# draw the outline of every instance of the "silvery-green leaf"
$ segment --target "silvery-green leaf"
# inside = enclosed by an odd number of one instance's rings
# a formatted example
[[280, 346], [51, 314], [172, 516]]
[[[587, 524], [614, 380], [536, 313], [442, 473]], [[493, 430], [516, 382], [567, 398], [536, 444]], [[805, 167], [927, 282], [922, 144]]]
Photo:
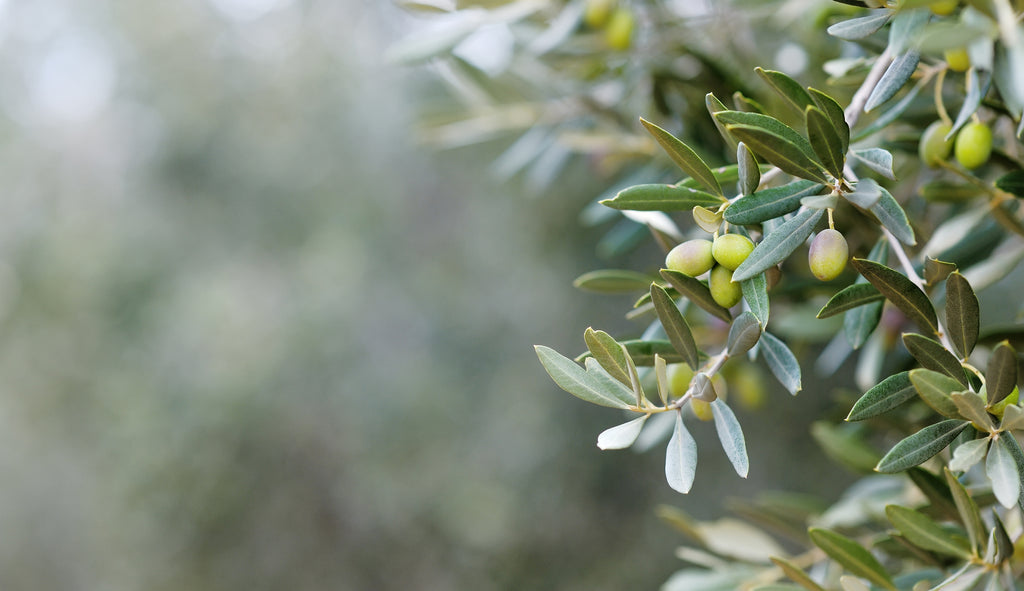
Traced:
[[892, 107], [884, 113], [880, 115], [870, 124], [858, 132], [852, 139], [852, 141], [858, 141], [872, 135], [885, 128], [900, 117], [914, 101], [920, 92], [931, 80], [923, 77], [919, 82], [912, 87], [910, 91]]
[[786, 345], [776, 337], [765, 331], [761, 336], [759, 343], [759, 349], [769, 368], [778, 380], [791, 394], [796, 395], [802, 388], [800, 367], [796, 358]]
[[670, 487], [681, 493], [688, 493], [692, 486], [695, 474], [697, 459], [697, 449], [695, 441], [686, 428], [682, 419], [682, 413], [677, 412], [674, 431], [667, 447], [665, 471], [667, 481]]
[[963, 103], [950, 131], [946, 137], [947, 141], [953, 138], [958, 130], [964, 126], [977, 111], [983, 99], [988, 93], [992, 80], [991, 72], [983, 70], [978, 70], [972, 67], [966, 75], [966, 93]]
[[854, 191], [842, 194], [844, 198], [851, 203], [863, 209], [869, 210], [876, 205], [881, 197], [881, 188], [873, 179], [865, 178], [859, 181], [856, 186]]
[[1000, 425], [1001, 429], [1008, 431], [1011, 430], [1019, 430], [1024, 429], [1024, 410], [1022, 407], [1015, 405], [1010, 405], [1005, 408]]
[[711, 403], [715, 425], [720, 441], [727, 456], [739, 476], [746, 478], [748, 473], [749, 464], [743, 432], [731, 409], [720, 398]]
[[834, 193], [829, 194], [810, 196], [802, 198], [800, 202], [801, 206], [808, 208], [821, 210], [834, 209], [838, 202], [838, 196]]
[[928, 369], [919, 369], [910, 370], [910, 379], [921, 398], [938, 413], [950, 418], [958, 419], [963, 418], [951, 397], [952, 393], [962, 390], [963, 384], [942, 373]]
[[624, 449], [632, 446], [641, 432], [646, 421], [651, 416], [645, 414], [628, 422], [608, 429], [604, 431], [598, 436], [597, 445], [601, 450], [620, 449]]
[[751, 311], [745, 311], [734, 320], [729, 332], [727, 343], [727, 349], [730, 356], [738, 356], [750, 350], [758, 341], [760, 337], [762, 329], [762, 325], [756, 316]]
[[930, 13], [927, 7], [908, 8], [905, 2], [896, 13], [890, 25], [888, 50], [893, 54], [900, 54], [913, 43], [930, 19]]
[[893, 156], [889, 151], [881, 148], [866, 148], [868, 149], [853, 150], [852, 155], [869, 169], [891, 180], [895, 180], [895, 175], [893, 171]]
[[804, 87], [787, 75], [781, 72], [772, 70], [766, 70], [758, 66], [755, 71], [784, 101], [788, 105], [798, 113], [802, 114], [807, 106], [812, 104], [811, 98]]
[[947, 447], [960, 432], [970, 425], [969, 421], [950, 419], [926, 427], [900, 441], [882, 458], [875, 470], [884, 473], [896, 473], [918, 465], [926, 461]]
[[894, 59], [869, 97], [865, 106], [865, 111], [868, 112], [892, 98], [905, 84], [911, 77], [915, 71], [920, 60], [920, 53], [915, 50], [909, 50]]
[[667, 363], [662, 357], [656, 354], [654, 357], [654, 365], [658, 392], [662, 405], [667, 405], [670, 398], [669, 385], [667, 374]]
[[1021, 491], [1021, 478], [1017, 464], [1009, 447], [1010, 443], [1006, 440], [1013, 436], [1009, 434], [1002, 434], [993, 440], [986, 459], [986, 473], [992, 485], [992, 489], [997, 500], [1003, 507], [1012, 508], [1018, 501]]
[[833, 24], [826, 30], [829, 34], [838, 38], [850, 41], [855, 41], [869, 36], [879, 30], [888, 23], [894, 13], [890, 10], [880, 10], [870, 13], [866, 16], [850, 19]]
[[872, 554], [857, 542], [833, 531], [819, 528], [811, 528], [808, 532], [813, 543], [825, 552], [829, 556], [853, 574], [865, 578], [889, 591], [897, 591], [890, 575]]
[[896, 199], [883, 187], [879, 187], [881, 193], [878, 201], [869, 209], [889, 231], [898, 239], [905, 244], [911, 246], [916, 245], [916, 239], [908, 218], [905, 212]]
[[611, 376], [592, 356], [585, 360], [585, 365], [587, 374], [594, 379], [596, 384], [605, 392], [625, 404], [631, 406], [637, 403], [636, 397], [630, 386], [626, 386]]
[[800, 206], [801, 198], [817, 194], [823, 187], [820, 183], [806, 180], [799, 180], [785, 185], [761, 190], [744, 196], [730, 204], [723, 214], [727, 222], [741, 225], [761, 223], [779, 217], [797, 210]]
[[602, 269], [588, 272], [576, 278], [573, 282], [574, 287], [587, 291], [610, 294], [627, 293], [648, 289], [653, 280], [651, 276], [633, 271], [614, 269]]
[[762, 327], [767, 326], [769, 315], [770, 303], [767, 291], [767, 280], [765, 274], [761, 273], [754, 276], [741, 282], [744, 302], [748, 305], [750, 310], [760, 323]]
[[958, 472], [962, 472], [967, 470], [985, 458], [989, 444], [989, 438], [970, 440], [958, 446], [954, 449], [952, 458], [949, 464], [949, 469]]
[[964, 391], [951, 394], [951, 398], [956, 405], [961, 415], [974, 423], [976, 427], [989, 432], [995, 431], [995, 426], [991, 416], [986, 410], [984, 401], [979, 395], [971, 391]]
[[879, 415], [906, 402], [917, 395], [916, 390], [910, 380], [908, 372], [900, 372], [887, 378], [869, 390], [855, 403], [846, 420], [851, 421], [859, 421]]
[[[539, 345], [534, 348], [542, 364], [549, 375], [560, 388], [581, 399], [599, 405], [622, 409], [629, 408], [630, 405], [622, 400], [618, 393], [625, 388], [622, 383], [609, 376], [607, 383], [580, 367], [577, 363], [546, 346]], [[610, 384], [617, 385], [614, 390]]]
[[805, 241], [824, 212], [823, 210], [804, 209], [769, 234], [759, 243], [744, 262], [733, 272], [733, 281], [742, 281], [762, 272], [786, 259], [793, 251]]
[[723, 203], [722, 199], [710, 193], [679, 185], [655, 184], [645, 184], [630, 187], [622, 190], [614, 198], [601, 201], [600, 203], [613, 209], [639, 211], [691, 211], [694, 206], [717, 206]]
[[929, 517], [915, 510], [898, 505], [888, 505], [885, 509], [887, 517], [902, 535], [915, 545], [924, 549], [968, 560], [971, 556], [969, 541], [961, 536], [951, 533]]

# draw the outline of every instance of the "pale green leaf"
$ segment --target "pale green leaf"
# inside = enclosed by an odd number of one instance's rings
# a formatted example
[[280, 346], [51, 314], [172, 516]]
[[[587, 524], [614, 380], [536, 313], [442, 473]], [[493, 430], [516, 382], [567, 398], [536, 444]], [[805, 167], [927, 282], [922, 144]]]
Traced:
[[642, 290], [647, 290], [653, 280], [649, 275], [628, 270], [610, 269], [589, 271], [575, 279], [573, 283], [574, 287], [590, 292], [611, 294], [630, 293]]
[[880, 10], [871, 13], [866, 16], [850, 19], [838, 22], [828, 27], [827, 32], [831, 35], [844, 40], [854, 41], [868, 37], [879, 30], [888, 23], [894, 13], [890, 10]]
[[746, 145], [740, 142], [737, 147], [737, 158], [739, 174], [739, 190], [742, 195], [750, 195], [757, 191], [760, 183], [760, 170], [754, 155]]
[[802, 114], [807, 106], [812, 104], [811, 98], [807, 91], [800, 84], [790, 77], [782, 72], [772, 70], [768, 70], [758, 67], [754, 70], [784, 101], [785, 103], [797, 112]]
[[697, 450], [696, 443], [683, 423], [681, 412], [677, 412], [675, 427], [667, 448], [665, 470], [667, 482], [671, 488], [681, 493], [688, 493], [692, 486], [695, 474], [697, 459]]
[[584, 335], [584, 339], [591, 354], [611, 376], [626, 385], [630, 384], [630, 380], [626, 358], [619, 343], [605, 331], [598, 331], [588, 327]]
[[953, 451], [953, 455], [948, 468], [953, 471], [962, 472], [966, 471], [985, 458], [989, 444], [989, 438], [983, 438], [965, 442], [956, 447]]
[[734, 320], [729, 332], [726, 348], [730, 356], [738, 356], [750, 350], [758, 341], [760, 337], [762, 329], [762, 325], [755, 315], [749, 311], [745, 311]]
[[598, 436], [597, 445], [601, 450], [624, 449], [630, 447], [636, 440], [641, 432], [646, 421], [650, 415], [645, 414], [626, 423], [612, 427], [604, 431]]
[[962, 390], [963, 386], [960, 382], [942, 373], [928, 369], [916, 369], [909, 372], [910, 379], [921, 398], [938, 413], [950, 418], [958, 419], [962, 418], [956, 405], [951, 398], [952, 393]]
[[690, 211], [697, 206], [719, 206], [724, 200], [710, 193], [679, 185], [653, 184], [645, 184], [630, 187], [622, 190], [613, 198], [600, 201], [605, 206], [619, 210], [672, 212], [673, 211]]
[[[572, 360], [545, 346], [537, 345], [535, 349], [542, 364], [549, 375], [560, 388], [581, 399], [598, 405], [625, 409], [631, 406], [609, 391], [602, 382], [593, 375], [587, 372]], [[624, 385], [610, 377], [611, 382], [624, 390]]]
[[906, 213], [890, 192], [880, 186], [880, 197], [870, 210], [878, 219], [881, 224], [903, 243], [911, 246], [916, 244], [915, 236]]
[[964, 524], [970, 541], [972, 552], [976, 555], [981, 555], [985, 549], [986, 529], [976, 502], [963, 485], [948, 468], [944, 468], [944, 475], [951, 492], [961, 520]]
[[625, 405], [632, 406], [637, 403], [636, 397], [630, 386], [624, 385], [609, 374], [593, 357], [589, 357], [584, 362], [587, 374], [592, 378], [597, 386], [603, 391], [612, 396]]
[[849, 202], [862, 209], [869, 210], [876, 205], [881, 198], [882, 190], [878, 183], [870, 178], [863, 178], [857, 183], [854, 191], [843, 193], [843, 197]]
[[767, 326], [770, 309], [770, 303], [767, 291], [767, 279], [765, 274], [761, 273], [754, 276], [741, 282], [741, 287], [744, 299], [751, 311], [763, 327]]
[[964, 391], [951, 394], [951, 398], [958, 410], [960, 415], [974, 423], [977, 428], [984, 431], [991, 432], [995, 431], [995, 426], [991, 416], [986, 410], [984, 400], [977, 394], [971, 391]]
[[966, 78], [966, 93], [961, 107], [950, 131], [946, 136], [947, 140], [952, 139], [958, 130], [964, 126], [978, 110], [984, 97], [988, 92], [992, 81], [992, 77], [989, 71], [972, 68], [968, 71]]
[[881, 148], [867, 148], [867, 149], [852, 150], [852, 155], [869, 169], [891, 180], [895, 180], [895, 175], [893, 169], [893, 156], [889, 151]]
[[799, 583], [802, 587], [808, 591], [826, 591], [800, 568], [792, 563], [782, 558], [772, 556], [771, 560], [793, 581]]

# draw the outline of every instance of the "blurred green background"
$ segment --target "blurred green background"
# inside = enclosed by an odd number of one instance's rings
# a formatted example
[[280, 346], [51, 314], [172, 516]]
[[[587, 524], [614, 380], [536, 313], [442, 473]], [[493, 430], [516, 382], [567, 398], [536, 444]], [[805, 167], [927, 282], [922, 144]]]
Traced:
[[680, 566], [671, 553], [681, 539], [653, 515], [656, 503], [671, 502], [702, 518], [721, 514], [721, 494], [751, 495], [770, 486], [821, 491], [820, 481], [844, 476], [821, 471], [808, 483], [805, 466], [820, 459], [796, 411], [813, 416], [829, 402], [825, 393], [795, 401], [777, 389], [770, 392], [772, 419], [745, 422], [753, 467], [749, 481], [735, 478], [707, 425], [695, 427], [703, 461], [692, 495], [676, 496], [662, 481], [663, 453], [598, 452], [593, 441], [618, 418], [560, 393], [541, 370], [530, 345], [544, 343], [570, 354], [582, 348], [582, 332], [591, 322], [614, 333], [639, 330], [621, 317], [630, 300], [579, 294], [570, 281], [582, 272], [609, 264], [592, 254], [603, 230], [582, 228], [578, 211], [605, 187], [584, 160], [574, 161], [551, 189], [537, 193], [520, 181], [500, 182], [488, 170], [502, 143], [432, 153], [412, 140], [416, 119], [447, 100], [432, 71], [386, 64], [383, 52], [417, 23], [391, 3], [353, 0], [0, 1], [0, 177], [3, 181], [0, 245], [0, 467], [0, 588], [7, 590], [238, 589], [652, 589]]

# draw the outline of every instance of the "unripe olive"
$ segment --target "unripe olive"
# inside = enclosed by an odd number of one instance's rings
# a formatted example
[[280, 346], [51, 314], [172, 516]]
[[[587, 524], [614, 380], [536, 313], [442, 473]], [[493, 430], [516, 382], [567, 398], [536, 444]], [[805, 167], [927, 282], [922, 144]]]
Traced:
[[991, 153], [992, 145], [992, 132], [988, 126], [980, 122], [972, 122], [963, 127], [957, 135], [955, 143], [955, 155], [958, 162], [966, 168], [971, 169], [978, 168], [987, 162]]
[[948, 158], [953, 149], [954, 144], [953, 140], [946, 140], [945, 136], [952, 130], [951, 124], [939, 120], [934, 122], [926, 128], [921, 137], [919, 145], [919, 156], [924, 163], [931, 167], [937, 167]]
[[730, 270], [735, 270], [750, 254], [754, 248], [753, 243], [747, 238], [739, 234], [724, 234], [715, 238], [713, 245], [712, 253], [715, 260], [724, 267]]
[[813, 240], [810, 246], [808, 261], [811, 272], [820, 280], [829, 281], [839, 276], [845, 268], [849, 254], [847, 242], [844, 237], [839, 231], [832, 229], [826, 229], [819, 233]]
[[740, 283], [736, 283], [732, 282], [733, 271], [721, 265], [717, 265], [711, 271], [709, 281], [709, 288], [714, 301], [723, 307], [730, 308], [738, 303], [742, 297], [742, 289]]
[[694, 371], [685, 363], [673, 364], [668, 368], [669, 394], [674, 398], [681, 398], [686, 392], [694, 375]]
[[680, 272], [691, 277], [696, 277], [710, 270], [714, 265], [715, 261], [712, 255], [712, 242], [705, 239], [694, 239], [682, 243], [674, 247], [666, 256], [666, 268]]
[[959, 48], [951, 49], [944, 51], [944, 57], [950, 69], [959, 72], [963, 72], [969, 69], [971, 64], [969, 55], [967, 52], [966, 48], [961, 47]]
[[584, 12], [584, 21], [587, 26], [595, 29], [603, 27], [608, 21], [617, 0], [587, 0]]
[[959, 0], [944, 0], [932, 3], [930, 6], [932, 12], [937, 15], [944, 16], [952, 14], [955, 11], [959, 4]]
[[613, 49], [621, 51], [628, 49], [630, 47], [635, 23], [635, 19], [632, 11], [625, 7], [620, 7], [613, 12], [606, 25], [605, 32], [605, 38], [608, 45]]
[[691, 399], [690, 402], [692, 411], [697, 418], [702, 421], [708, 422], [713, 420], [713, 412], [710, 403], [699, 399]]
[[756, 364], [743, 364], [732, 370], [728, 378], [736, 397], [744, 408], [754, 410], [761, 408], [765, 404], [768, 380]]

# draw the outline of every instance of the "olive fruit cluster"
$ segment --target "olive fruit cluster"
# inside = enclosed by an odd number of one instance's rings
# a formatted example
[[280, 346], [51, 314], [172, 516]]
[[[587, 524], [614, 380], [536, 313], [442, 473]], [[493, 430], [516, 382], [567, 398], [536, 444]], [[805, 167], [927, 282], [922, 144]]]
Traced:
[[919, 144], [919, 156], [924, 163], [931, 167], [938, 167], [953, 154], [958, 162], [967, 169], [975, 169], [985, 164], [991, 155], [993, 140], [991, 129], [985, 124], [979, 121], [973, 121], [964, 126], [956, 135], [954, 139], [945, 139], [953, 128], [948, 122], [935, 121], [924, 131]]
[[693, 278], [710, 271], [709, 286], [711, 294], [716, 303], [727, 308], [735, 305], [742, 299], [742, 289], [740, 284], [732, 281], [733, 271], [753, 252], [754, 246], [750, 239], [739, 234], [724, 234], [716, 237], [713, 242], [705, 239], [696, 239], [683, 242], [672, 249], [666, 257], [666, 268], [680, 272]]
[[593, 29], [603, 29], [606, 43], [614, 50], [622, 51], [628, 49], [632, 42], [633, 31], [635, 27], [635, 18], [631, 10], [624, 6], [617, 6], [617, 0], [587, 0], [584, 11], [584, 21], [587, 26]]

